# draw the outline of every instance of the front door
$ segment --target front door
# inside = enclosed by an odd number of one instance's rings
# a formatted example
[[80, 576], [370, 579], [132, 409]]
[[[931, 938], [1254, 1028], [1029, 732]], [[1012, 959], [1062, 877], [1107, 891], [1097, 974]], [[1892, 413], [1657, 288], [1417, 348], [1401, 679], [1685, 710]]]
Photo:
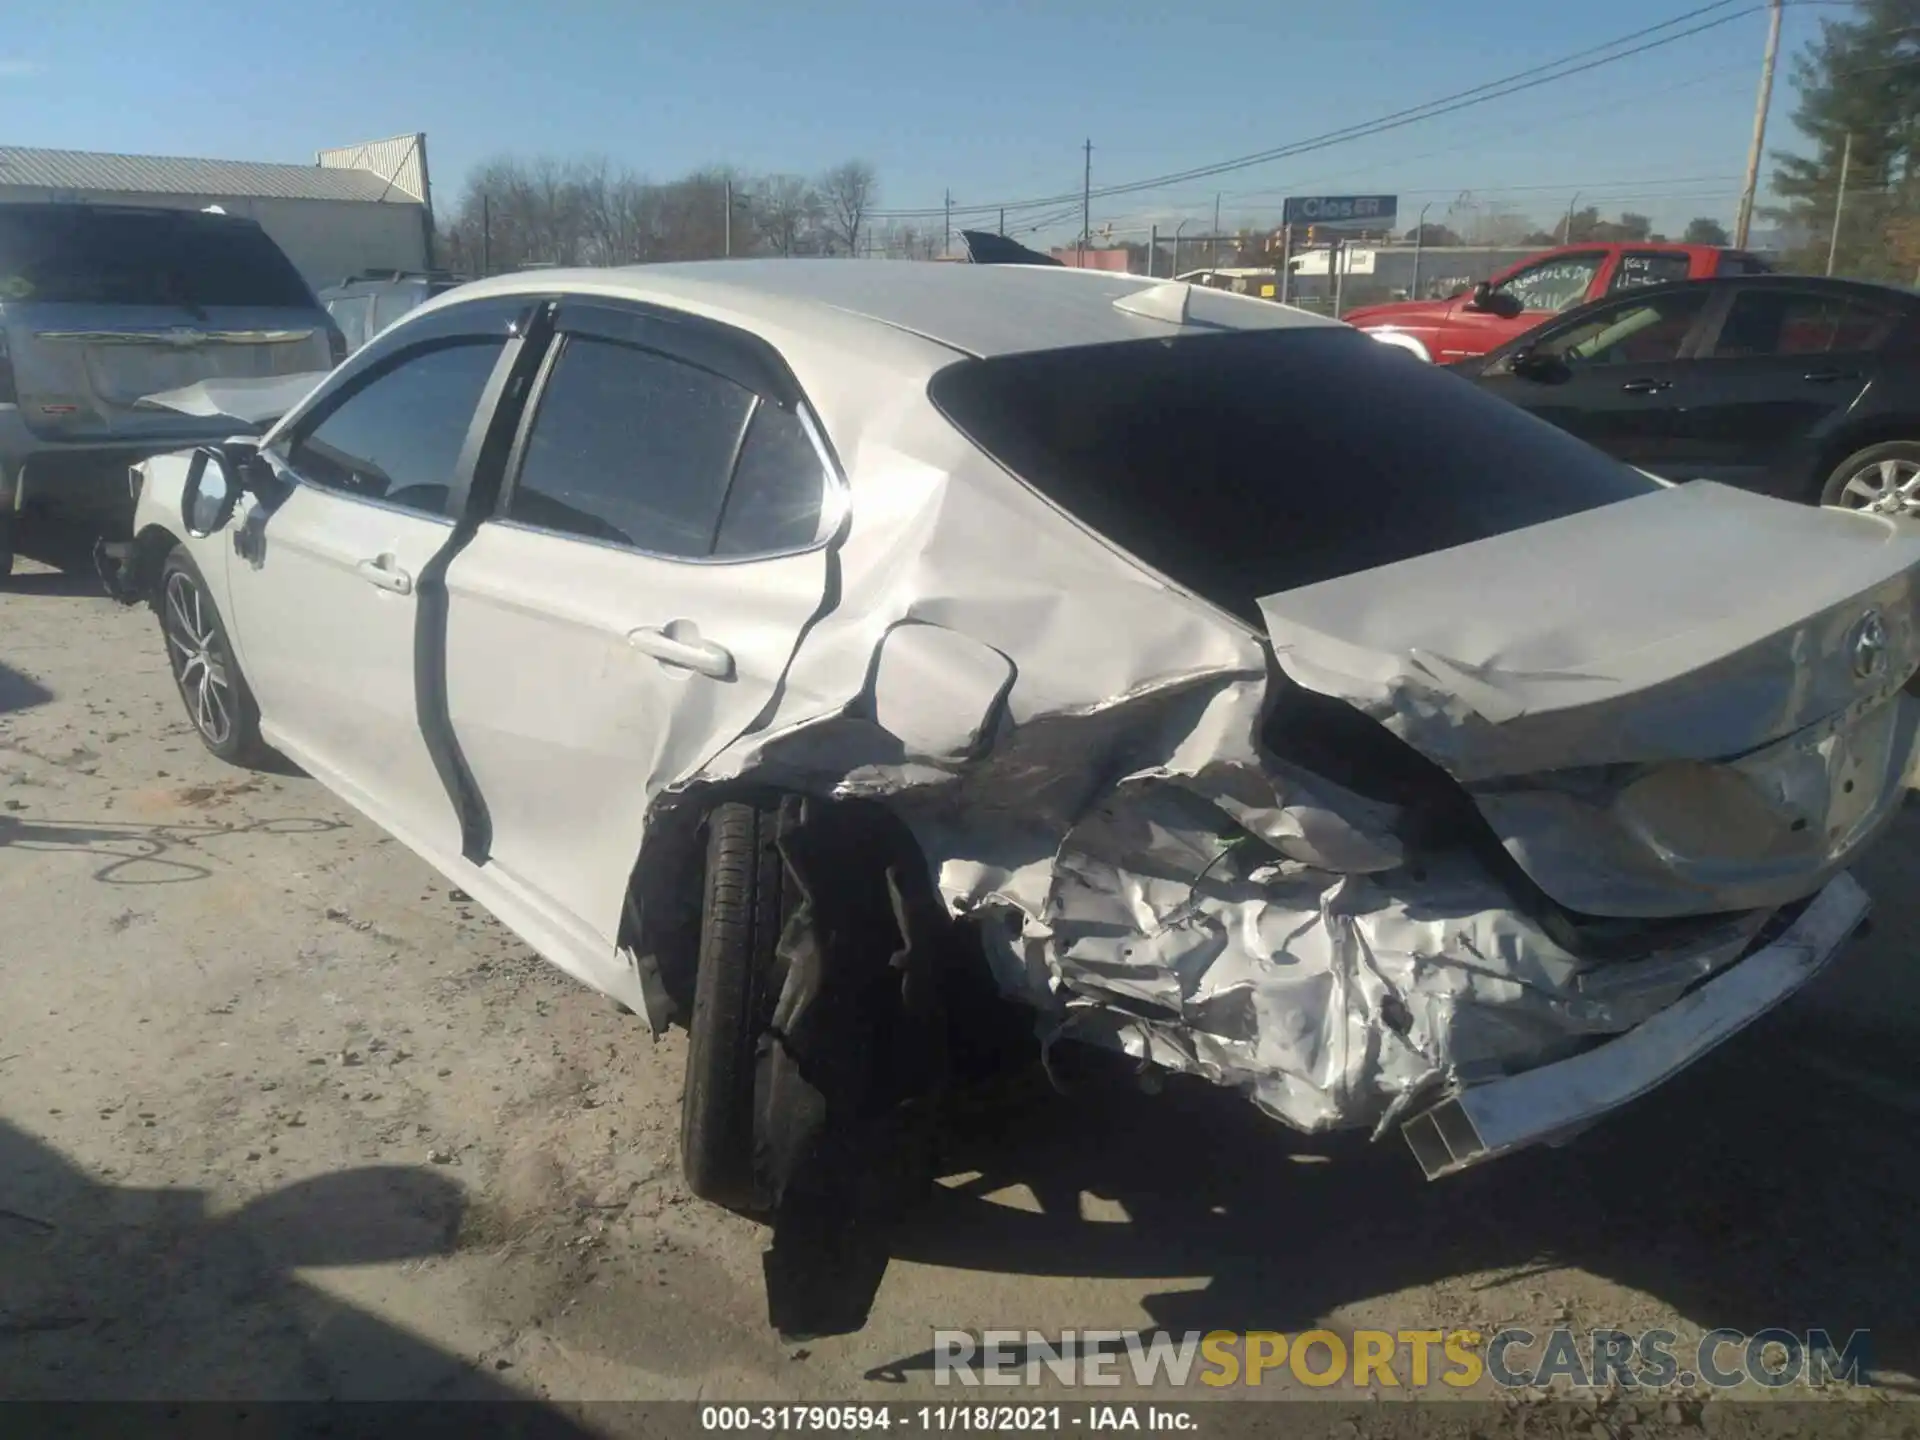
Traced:
[[456, 814], [423, 739], [416, 708], [416, 583], [453, 534], [446, 499], [488, 381], [501, 358], [504, 338], [473, 336], [424, 344], [372, 369], [324, 400], [262, 453], [286, 485], [284, 497], [268, 508], [250, 497], [234, 522], [244, 550], [228, 562], [236, 646], [260, 707], [265, 737], [408, 843], [431, 852], [459, 853]]
[[1686, 413], [1695, 398], [1694, 365], [1683, 358], [1704, 320], [1712, 292], [1704, 285], [1627, 297], [1541, 332], [1524, 353], [1549, 363], [1539, 368], [1513, 363], [1518, 354], [1497, 360], [1481, 377], [1481, 385], [1625, 462], [1674, 480], [1697, 478], [1691, 469], [1699, 460], [1698, 446], [1689, 435]]
[[447, 568], [446, 714], [463, 766], [480, 800], [466, 852], [581, 944], [612, 948], [649, 806], [662, 789], [691, 774], [771, 710], [800, 637], [828, 594], [828, 536], [837, 521], [839, 491], [805, 410], [789, 386], [757, 384], [756, 364], [729, 364], [730, 330], [701, 322], [646, 322], [615, 306], [563, 305], [553, 353], [516, 444], [517, 459], [496, 508]]
[[1492, 288], [1521, 302], [1522, 312], [1512, 318], [1469, 307], [1465, 300], [1454, 305], [1445, 330], [1437, 338], [1436, 362], [1444, 363], [1487, 353], [1586, 301], [1598, 285], [1607, 256], [1605, 250], [1561, 252], [1515, 270], [1498, 281]]

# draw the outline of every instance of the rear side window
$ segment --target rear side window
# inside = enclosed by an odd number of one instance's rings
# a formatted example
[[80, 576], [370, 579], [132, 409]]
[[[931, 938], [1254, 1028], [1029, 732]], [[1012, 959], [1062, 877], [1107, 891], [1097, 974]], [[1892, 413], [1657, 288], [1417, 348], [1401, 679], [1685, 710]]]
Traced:
[[741, 449], [718, 530], [714, 554], [725, 556], [768, 554], [805, 548], [818, 536], [827, 481], [823, 462], [797, 414], [762, 401], [756, 407]]
[[147, 212], [55, 207], [0, 206], [0, 300], [192, 307], [232, 306], [312, 308], [315, 302], [300, 275], [264, 231], [249, 222], [191, 212]]
[[636, 347], [580, 335], [569, 335], [542, 392], [521, 465], [508, 500], [507, 519], [670, 557], [703, 558], [712, 555], [731, 472], [757, 397], [718, 375]]
[[1852, 297], [1767, 287], [1743, 290], [1735, 297], [1711, 352], [1714, 358], [1743, 358], [1861, 352], [1879, 349], [1900, 326], [1906, 314], [1900, 307]]
[[466, 437], [488, 381], [504, 348], [503, 339], [486, 337], [410, 352], [394, 366], [380, 371], [291, 443], [286, 458], [301, 478], [319, 486], [436, 515], [444, 513], [448, 491]]
[[378, 333], [422, 303], [426, 297], [422, 288], [416, 285], [396, 285], [377, 292], [373, 300], [372, 333]]
[[1690, 261], [1685, 253], [1654, 251], [1625, 251], [1622, 255], [1609, 285], [1609, 294], [1634, 288], [1687, 280], [1690, 274]]
[[371, 305], [371, 297], [360, 295], [338, 298], [328, 303], [327, 309], [345, 337], [350, 348], [356, 349], [365, 344], [372, 334], [369, 318]]
[[1196, 592], [1258, 625], [1257, 597], [1385, 565], [1653, 492], [1658, 484], [1445, 369], [1407, 364], [1404, 356], [1351, 329], [1319, 327], [1109, 345], [959, 362], [934, 377], [931, 396], [953, 423], [1013, 473], [1114, 542]]

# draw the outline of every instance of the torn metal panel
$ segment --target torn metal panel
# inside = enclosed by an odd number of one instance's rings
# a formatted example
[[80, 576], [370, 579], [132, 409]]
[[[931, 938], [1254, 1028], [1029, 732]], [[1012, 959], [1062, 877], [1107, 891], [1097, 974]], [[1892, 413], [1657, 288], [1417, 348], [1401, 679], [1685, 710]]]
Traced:
[[139, 408], [164, 409], [200, 418], [226, 418], [259, 431], [291, 410], [330, 373], [321, 371], [274, 376], [230, 377], [203, 380], [181, 388], [141, 397], [136, 403]]

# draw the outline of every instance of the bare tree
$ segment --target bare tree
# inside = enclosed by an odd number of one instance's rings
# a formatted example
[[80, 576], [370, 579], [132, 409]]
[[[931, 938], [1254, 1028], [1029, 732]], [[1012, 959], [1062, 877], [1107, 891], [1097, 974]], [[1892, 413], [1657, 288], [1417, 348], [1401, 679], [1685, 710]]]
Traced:
[[862, 226], [877, 194], [877, 176], [874, 168], [868, 161], [850, 160], [826, 172], [819, 181], [819, 190], [825, 204], [828, 229], [836, 243], [844, 246], [847, 254], [856, 255]]
[[783, 256], [808, 253], [823, 218], [824, 203], [819, 193], [801, 177], [790, 175], [771, 175], [760, 180], [749, 192], [749, 205], [755, 230], [771, 251]]

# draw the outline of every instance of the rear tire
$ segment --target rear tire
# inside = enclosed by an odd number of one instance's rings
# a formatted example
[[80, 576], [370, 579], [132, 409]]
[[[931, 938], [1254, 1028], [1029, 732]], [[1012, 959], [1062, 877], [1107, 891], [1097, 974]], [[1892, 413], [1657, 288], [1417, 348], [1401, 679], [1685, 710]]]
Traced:
[[1920, 441], [1887, 441], [1859, 450], [1842, 461], [1824, 481], [1818, 501], [1819, 505], [1888, 514], [1900, 513], [1920, 519]]
[[746, 1214], [764, 1209], [754, 1179], [754, 1105], [757, 1038], [771, 1018], [776, 949], [787, 912], [784, 865], [778, 848], [780, 813], [776, 807], [728, 801], [708, 815], [701, 929], [682, 1106], [681, 1142], [683, 1170], [689, 1187], [700, 1198]]
[[231, 641], [201, 573], [184, 546], [174, 546], [161, 567], [155, 602], [170, 668], [191, 724], [207, 749], [226, 762], [248, 768], [259, 764], [271, 754], [260, 735], [258, 706], [240, 668]]

